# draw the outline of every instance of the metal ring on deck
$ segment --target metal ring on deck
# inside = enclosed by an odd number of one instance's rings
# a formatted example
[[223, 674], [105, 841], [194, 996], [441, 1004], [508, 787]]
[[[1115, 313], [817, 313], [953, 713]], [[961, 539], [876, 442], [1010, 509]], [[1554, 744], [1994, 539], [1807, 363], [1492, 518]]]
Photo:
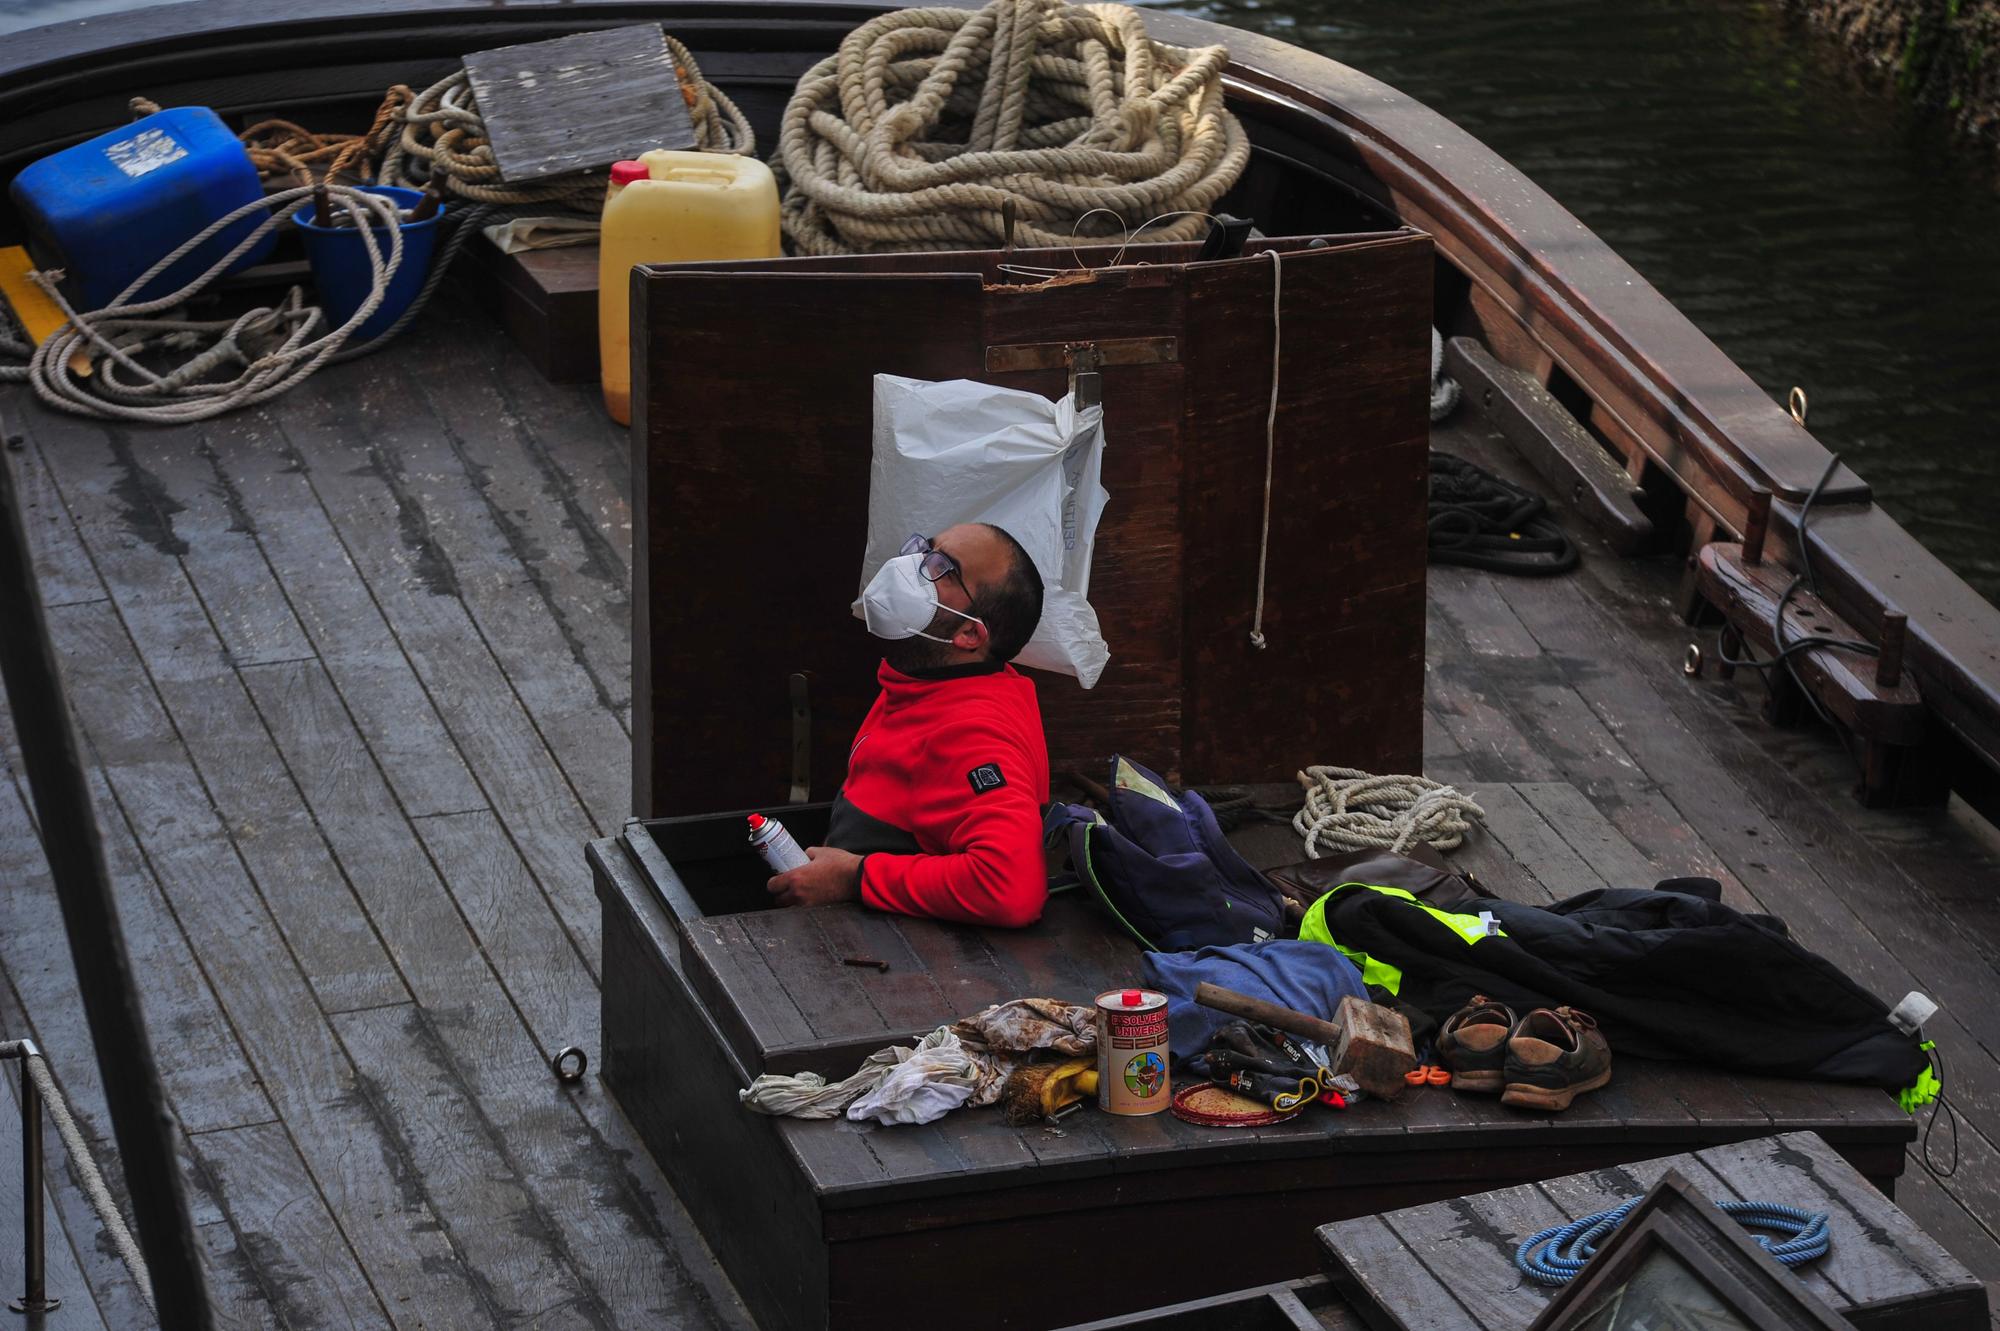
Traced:
[[1703, 654], [1698, 644], [1690, 643], [1685, 656], [1683, 666], [1683, 674], [1691, 678], [1701, 677], [1703, 665]]
[[[550, 1061], [551, 1068], [558, 1081], [567, 1084], [575, 1084], [582, 1080], [588, 1065], [587, 1053], [579, 1047], [569, 1046], [557, 1052]], [[571, 1059], [574, 1065], [570, 1068]]]
[[1806, 423], [1809, 404], [1805, 390], [1795, 385], [1790, 391], [1788, 402], [1789, 411], [1796, 423], [1803, 427]]

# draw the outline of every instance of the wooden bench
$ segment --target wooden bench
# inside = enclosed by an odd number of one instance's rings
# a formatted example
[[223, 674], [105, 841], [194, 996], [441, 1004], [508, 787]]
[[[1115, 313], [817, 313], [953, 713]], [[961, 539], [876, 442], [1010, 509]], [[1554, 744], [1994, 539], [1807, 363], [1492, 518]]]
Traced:
[[[950, 1306], [955, 1326], [1053, 1325], [1295, 1276], [1314, 1267], [1313, 1225], [1787, 1130], [1814, 1129], [1878, 1189], [1891, 1190], [1915, 1128], [1887, 1094], [1862, 1088], [1774, 1080], [1622, 1059], [1614, 1083], [1558, 1117], [1516, 1112], [1490, 1099], [1431, 1089], [1265, 1128], [1222, 1131], [1191, 1126], [1167, 1114], [1120, 1120], [1085, 1110], [1055, 1127], [1007, 1128], [992, 1111], [963, 1111], [929, 1126], [874, 1129], [849, 1123], [772, 1120], [741, 1109], [736, 1092], [764, 1070], [847, 1076], [865, 1054], [1010, 997], [1045, 995], [1084, 1000], [1139, 977], [1140, 953], [1073, 895], [1058, 895], [1038, 925], [1018, 931], [968, 929], [845, 907], [762, 911], [764, 870], [743, 846], [741, 815], [639, 822], [588, 849], [604, 914], [603, 1075], [760, 1322], [770, 1328], [915, 1324], [924, 1310]], [[1086, 1247], [1080, 1235], [1127, 1230], [1141, 1217], [1160, 1281], [1142, 1287], [1078, 1274], [1044, 1316], [1033, 1303], [1046, 1282], [973, 1282], [967, 1274], [1032, 1267]], [[823, 812], [778, 810], [805, 841]], [[849, 957], [889, 962], [888, 970], [843, 965]]]

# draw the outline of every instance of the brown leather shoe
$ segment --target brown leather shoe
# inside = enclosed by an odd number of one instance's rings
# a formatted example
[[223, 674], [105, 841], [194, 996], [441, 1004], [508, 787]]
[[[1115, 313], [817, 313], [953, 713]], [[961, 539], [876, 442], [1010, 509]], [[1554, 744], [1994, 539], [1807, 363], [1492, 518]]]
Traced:
[[1602, 1087], [1612, 1079], [1610, 1047], [1591, 1016], [1572, 1007], [1532, 1010], [1515, 1028], [1505, 1047], [1503, 1105], [1558, 1111], [1569, 1108], [1576, 1095]]
[[1513, 1012], [1505, 1005], [1478, 995], [1444, 1022], [1436, 1041], [1438, 1062], [1452, 1074], [1452, 1087], [1461, 1091], [1499, 1095], [1503, 1089], [1507, 1041], [1517, 1021]]

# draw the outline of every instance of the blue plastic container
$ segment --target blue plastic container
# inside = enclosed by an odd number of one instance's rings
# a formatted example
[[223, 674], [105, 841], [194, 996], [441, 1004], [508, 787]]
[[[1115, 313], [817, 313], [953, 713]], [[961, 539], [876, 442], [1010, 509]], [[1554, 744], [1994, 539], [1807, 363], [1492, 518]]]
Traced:
[[[366, 244], [359, 228], [318, 226], [311, 204], [293, 216], [301, 233], [329, 330], [341, 326], [360, 308], [372, 289], [373, 279]], [[440, 219], [446, 210], [441, 206], [429, 219], [403, 223], [403, 256], [380, 306], [349, 339], [350, 346], [378, 337], [410, 307], [428, 277]], [[390, 197], [401, 210], [413, 209], [422, 198], [422, 192], [393, 186], [369, 186], [360, 192]], [[372, 228], [379, 249], [386, 263], [390, 242], [385, 228]], [[345, 213], [336, 203], [336, 216]]]
[[[153, 264], [221, 217], [264, 196], [257, 170], [237, 138], [210, 108], [185, 107], [165, 110], [31, 164], [17, 175], [10, 192], [28, 230], [30, 253], [41, 267], [66, 270], [65, 294], [84, 312], [106, 306]], [[146, 300], [173, 293], [206, 272], [265, 218], [253, 212], [174, 264], [133, 298]], [[273, 233], [254, 245], [233, 267], [238, 269], [263, 259], [276, 241]]]

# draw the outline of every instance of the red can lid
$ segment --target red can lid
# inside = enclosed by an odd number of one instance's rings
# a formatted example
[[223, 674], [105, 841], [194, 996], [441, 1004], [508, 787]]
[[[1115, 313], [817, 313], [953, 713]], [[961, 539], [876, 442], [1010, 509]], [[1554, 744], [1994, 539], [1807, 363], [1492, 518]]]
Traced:
[[1139, 990], [1125, 990], [1121, 995], [1121, 1005], [1128, 1007], [1140, 1006], [1144, 1000], [1143, 992]]
[[615, 185], [624, 185], [649, 177], [649, 168], [643, 162], [627, 160], [614, 163], [610, 169], [610, 182]]
[[751, 831], [754, 832], [760, 829], [768, 821], [760, 814], [753, 813], [748, 816], [748, 824]]

